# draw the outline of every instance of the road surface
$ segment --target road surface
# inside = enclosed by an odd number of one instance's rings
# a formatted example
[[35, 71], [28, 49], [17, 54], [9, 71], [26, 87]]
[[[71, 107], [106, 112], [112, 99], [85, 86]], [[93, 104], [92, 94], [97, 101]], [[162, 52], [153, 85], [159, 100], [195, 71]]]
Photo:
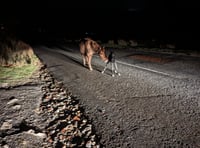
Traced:
[[43, 46], [34, 47], [34, 51], [47, 67], [57, 80], [63, 81], [65, 86], [79, 99], [81, 104], [84, 108], [86, 113], [92, 121], [95, 126], [96, 133], [101, 136], [101, 143], [107, 148], [126, 148], [175, 147], [186, 147], [195, 148], [200, 147], [200, 79], [199, 75], [200, 71], [200, 58], [186, 55], [150, 52], [133, 49], [113, 49], [116, 53], [118, 66], [121, 76], [111, 77], [110, 67], [103, 75], [101, 72], [105, 65], [96, 54], [92, 60], [93, 71], [90, 71], [82, 65], [82, 59], [77, 46], [60, 45], [51, 47]]

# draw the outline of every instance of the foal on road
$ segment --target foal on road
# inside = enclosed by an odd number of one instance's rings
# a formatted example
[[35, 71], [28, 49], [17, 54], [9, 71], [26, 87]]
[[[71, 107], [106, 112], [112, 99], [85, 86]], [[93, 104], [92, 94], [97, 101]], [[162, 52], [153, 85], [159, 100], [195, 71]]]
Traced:
[[108, 57], [108, 63], [107, 61], [106, 65], [103, 70], [102, 73], [104, 73], [107, 68], [109, 63], [111, 63], [112, 69], [112, 77], [114, 77], [116, 73], [117, 74], [118, 74], [119, 77], [121, 75], [118, 71], [117, 63], [116, 62], [115, 55], [113, 51], [111, 51]]

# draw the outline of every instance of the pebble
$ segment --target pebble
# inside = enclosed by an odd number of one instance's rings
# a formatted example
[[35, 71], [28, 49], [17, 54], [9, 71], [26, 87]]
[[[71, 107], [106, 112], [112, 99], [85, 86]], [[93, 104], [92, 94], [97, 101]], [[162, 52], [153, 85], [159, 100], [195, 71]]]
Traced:
[[21, 105], [16, 105], [11, 108], [15, 110], [20, 110], [21, 109]]
[[0, 129], [0, 130], [4, 130], [11, 129], [12, 128], [12, 124], [11, 123], [6, 121], [6, 122], [3, 123]]
[[8, 105], [13, 105], [17, 103], [18, 103], [19, 100], [17, 99], [13, 99], [6, 104]]

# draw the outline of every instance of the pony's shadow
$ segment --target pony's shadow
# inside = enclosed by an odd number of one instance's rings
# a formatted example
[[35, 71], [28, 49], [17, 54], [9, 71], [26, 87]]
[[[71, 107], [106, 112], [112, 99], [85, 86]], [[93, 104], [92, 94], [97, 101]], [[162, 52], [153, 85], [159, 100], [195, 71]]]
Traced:
[[[89, 70], [89, 68], [88, 64], [84, 65], [83, 66], [82, 58], [81, 61], [73, 57], [66, 55], [63, 56], [66, 57], [70, 63], [74, 63], [79, 66], [81, 66], [81, 67], [86, 69]], [[93, 70], [95, 70], [101, 73], [103, 69], [103, 67], [102, 66], [92, 65]]]
[[74, 63], [80, 66], [83, 66], [82, 62], [77, 59], [70, 56], [64, 55], [68, 60], [69, 58], [69, 62]]

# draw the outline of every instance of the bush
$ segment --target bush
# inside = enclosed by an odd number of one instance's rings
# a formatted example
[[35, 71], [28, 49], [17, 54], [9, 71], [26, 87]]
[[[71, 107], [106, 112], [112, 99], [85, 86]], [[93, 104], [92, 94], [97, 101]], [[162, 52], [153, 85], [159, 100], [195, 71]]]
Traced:
[[30, 64], [32, 63], [34, 58], [33, 59], [34, 54], [33, 50], [30, 45], [27, 44], [20, 40], [18, 40], [12, 37], [8, 37], [2, 36], [0, 38], [0, 66], [21, 66], [26, 64]]

